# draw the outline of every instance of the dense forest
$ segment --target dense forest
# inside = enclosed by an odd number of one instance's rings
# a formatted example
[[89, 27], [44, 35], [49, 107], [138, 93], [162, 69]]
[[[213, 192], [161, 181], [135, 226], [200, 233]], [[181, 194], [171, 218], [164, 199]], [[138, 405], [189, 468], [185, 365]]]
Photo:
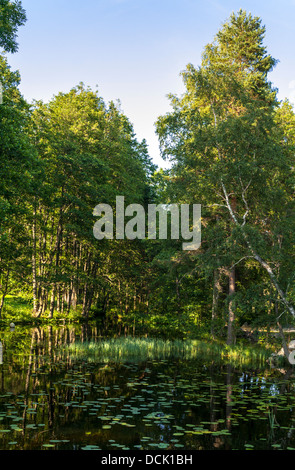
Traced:
[[[143, 333], [156, 332], [173, 337], [201, 334], [234, 344], [245, 323], [253, 329], [287, 326], [294, 323], [295, 312], [294, 257], [295, 212], [294, 199], [295, 113], [289, 101], [278, 101], [276, 89], [268, 77], [278, 61], [268, 53], [264, 44], [265, 29], [261, 19], [241, 10], [231, 15], [210, 43], [205, 45], [200, 66], [189, 64], [182, 73], [185, 90], [182, 96], [170, 96], [171, 111], [158, 119], [155, 125], [162, 156], [171, 162], [169, 170], [157, 169], [149, 155], [146, 140], [138, 141], [132, 124], [117, 102], [106, 103], [99, 93], [81, 83], [67, 92], [60, 92], [47, 103], [38, 100], [28, 104], [19, 90], [20, 74], [10, 69], [6, 53], [17, 53], [17, 31], [27, 20], [20, 2], [0, 0], [0, 78], [2, 89], [0, 112], [0, 313], [1, 321], [73, 320], [102, 322], [111, 326]], [[97, 240], [93, 234], [95, 205], [105, 203], [115, 207], [116, 196], [124, 196], [127, 204], [139, 204], [146, 208], [151, 204], [202, 204], [202, 242], [198, 251], [183, 251], [182, 240], [116, 239]]]

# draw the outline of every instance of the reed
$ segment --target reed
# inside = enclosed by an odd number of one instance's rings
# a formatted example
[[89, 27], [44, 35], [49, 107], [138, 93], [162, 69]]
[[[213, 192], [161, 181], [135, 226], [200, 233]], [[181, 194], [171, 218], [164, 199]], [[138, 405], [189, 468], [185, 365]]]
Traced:
[[81, 342], [76, 342], [67, 346], [67, 352], [72, 356], [79, 358], [87, 358], [90, 360], [99, 360], [103, 362], [113, 362], [149, 360], [175, 358], [188, 360], [195, 359], [218, 360], [222, 362], [231, 362], [249, 364], [255, 363], [264, 364], [269, 355], [266, 350], [239, 346], [230, 347], [217, 343], [211, 342], [211, 343], [199, 340], [167, 340], [156, 338], [123, 337], [123, 338], [102, 339], [97, 341]]

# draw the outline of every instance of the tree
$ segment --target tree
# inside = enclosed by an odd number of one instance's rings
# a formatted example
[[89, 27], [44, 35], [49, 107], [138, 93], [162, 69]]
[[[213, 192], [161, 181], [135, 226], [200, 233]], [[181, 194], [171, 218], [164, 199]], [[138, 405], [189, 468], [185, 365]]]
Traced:
[[[24, 220], [26, 214], [25, 204], [21, 204], [29, 189], [30, 183], [30, 171], [34, 157], [34, 152], [29, 143], [26, 133], [29, 120], [29, 108], [18, 89], [20, 78], [18, 72], [12, 72], [5, 57], [0, 54], [0, 82], [1, 92], [0, 115], [0, 160], [1, 164], [0, 169], [0, 291], [2, 297], [0, 301], [0, 318], [6, 295], [11, 287], [11, 278], [16, 277], [22, 278], [27, 264], [25, 254], [26, 250], [21, 248], [23, 243], [26, 247], [25, 239]], [[19, 1], [13, 2], [6, 0], [0, 0], [0, 47], [4, 48], [4, 52], [17, 52], [17, 28], [26, 22], [26, 15]], [[23, 223], [18, 223], [21, 218]]]
[[[240, 10], [237, 14], [233, 14], [217, 34], [213, 43], [206, 46], [202, 58], [202, 64], [198, 69], [189, 63], [183, 77], [187, 92], [180, 98], [170, 96], [173, 111], [157, 120], [157, 129], [164, 157], [169, 156], [174, 163], [172, 173], [178, 194], [188, 202], [202, 203], [204, 226], [202, 248], [196, 258], [197, 263], [208, 262], [212, 271], [222, 268], [227, 270], [229, 277], [229, 288], [228, 343], [234, 342], [233, 330], [235, 302], [235, 270], [244, 265], [252, 266], [253, 260], [267, 273], [284, 307], [295, 317], [295, 311], [279, 282], [274, 267], [278, 261], [276, 250], [278, 242], [276, 226], [279, 219], [282, 228], [291, 204], [292, 178], [292, 156], [285, 152], [276, 136], [276, 123], [274, 118], [277, 107], [276, 91], [266, 78], [276, 62], [267, 52], [263, 44], [265, 29], [260, 19]], [[218, 240], [218, 246], [211, 241], [215, 236]], [[285, 287], [289, 282], [285, 279], [283, 283]]]
[[28, 265], [27, 238], [25, 229], [27, 213], [26, 199], [31, 190], [32, 173], [36, 163], [34, 150], [30, 144], [28, 136], [28, 128], [30, 116], [29, 107], [19, 92], [18, 87], [20, 79], [19, 74], [11, 71], [5, 58], [0, 55], [0, 80], [3, 86], [3, 102], [0, 106], [0, 187], [0, 291], [2, 295], [2, 301], [0, 301], [0, 314], [12, 278], [23, 279]]
[[114, 207], [117, 195], [125, 196], [127, 203], [145, 203], [146, 190], [148, 186], [147, 172], [152, 170], [145, 143], [136, 142], [132, 126], [125, 115], [111, 102], [108, 107], [99, 95], [81, 84], [67, 93], [59, 93], [49, 104], [36, 103], [32, 118], [33, 122], [31, 138], [42, 163], [38, 187], [31, 201], [32, 213], [31, 229], [32, 237], [32, 276], [34, 311], [38, 317], [49, 307], [51, 317], [56, 308], [63, 310], [65, 304], [68, 312], [72, 306], [82, 305], [82, 315], [87, 319], [92, 305], [96, 300], [98, 295], [106, 286], [106, 280], [112, 285], [117, 283], [117, 279], [130, 277], [127, 268], [122, 276], [122, 267], [118, 261], [118, 251], [122, 250], [128, 259], [132, 258], [131, 251], [124, 241], [110, 240], [97, 241], [93, 235], [93, 210], [98, 203], [107, 203]]
[[21, 1], [17, 0], [13, 2], [9, 0], [0, 0], [0, 47], [4, 49], [5, 52], [15, 53], [18, 49], [17, 38], [17, 31], [19, 27], [25, 24], [26, 20], [26, 15], [25, 11], [22, 7]]

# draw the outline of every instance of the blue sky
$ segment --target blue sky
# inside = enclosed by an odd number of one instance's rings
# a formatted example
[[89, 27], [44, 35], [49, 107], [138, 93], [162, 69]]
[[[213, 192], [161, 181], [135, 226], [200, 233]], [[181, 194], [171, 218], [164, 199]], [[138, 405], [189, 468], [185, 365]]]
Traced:
[[203, 48], [214, 36], [231, 13], [241, 8], [261, 18], [266, 27], [265, 43], [269, 52], [280, 61], [270, 78], [279, 91], [279, 99], [287, 97], [295, 103], [295, 0], [154, 0], [21, 0], [28, 17], [26, 25], [19, 30], [19, 50], [16, 54], [7, 56], [11, 67], [20, 71], [22, 79], [20, 89], [27, 100], [40, 99], [47, 101], [60, 91], [67, 92], [81, 81], [94, 88], [98, 85], [99, 94], [106, 102], [120, 100], [122, 109], [133, 124], [138, 139], [147, 139], [150, 155], [159, 166], [166, 165], [160, 158], [157, 138], [155, 134], [154, 123], [159, 115], [166, 113], [170, 108], [167, 93], [181, 94], [184, 90], [180, 74], [189, 62], [199, 66]]

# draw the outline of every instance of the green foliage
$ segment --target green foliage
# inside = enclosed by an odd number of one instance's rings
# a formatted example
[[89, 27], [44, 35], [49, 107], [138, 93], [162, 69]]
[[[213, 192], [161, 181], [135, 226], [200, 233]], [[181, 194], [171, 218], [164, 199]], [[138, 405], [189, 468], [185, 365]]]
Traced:
[[24, 25], [26, 21], [26, 14], [19, 0], [14, 1], [6, 0], [0, 0], [0, 47], [4, 49], [5, 52], [9, 52], [14, 53], [18, 50], [17, 37], [17, 33], [18, 27]]
[[72, 356], [78, 358], [93, 359], [95, 358], [101, 362], [112, 363], [127, 361], [137, 361], [179, 358], [185, 360], [197, 358], [201, 361], [203, 356], [207, 360], [211, 358], [221, 362], [229, 362], [235, 364], [241, 363], [262, 364], [268, 359], [269, 354], [264, 348], [249, 348], [241, 346], [232, 347], [224, 346], [214, 343], [207, 343], [203, 341], [191, 340], [167, 340], [151, 338], [134, 338], [130, 337], [122, 338], [117, 338], [100, 340], [96, 342], [92, 341], [88, 342], [75, 342], [66, 347], [67, 352]]
[[[294, 244], [294, 173], [293, 169], [294, 145], [292, 126], [294, 115], [292, 108], [286, 103], [280, 107], [276, 97], [276, 91], [268, 80], [267, 75], [277, 62], [267, 52], [263, 42], [265, 31], [260, 19], [240, 10], [237, 14], [233, 14], [217, 34], [213, 42], [205, 47], [201, 66], [196, 68], [190, 63], [183, 74], [186, 91], [181, 97], [170, 96], [172, 111], [157, 120], [157, 131], [161, 144], [163, 157], [170, 158], [173, 164], [166, 190], [172, 200], [202, 204], [202, 246], [195, 258], [196, 270], [209, 279], [214, 269], [228, 277], [235, 266], [236, 293], [224, 298], [227, 304], [234, 306], [236, 321], [255, 318], [268, 309], [268, 298], [264, 291], [271, 290], [269, 280], [276, 288], [280, 284], [284, 291], [291, 291], [294, 284], [294, 252], [291, 248]], [[257, 260], [269, 259], [268, 263], [257, 265]], [[227, 287], [223, 285], [220, 289], [226, 293]], [[272, 293], [274, 306], [276, 294]]]
[[3, 317], [0, 323], [9, 325], [11, 322], [15, 323], [31, 323], [32, 319], [31, 310], [32, 312], [32, 305], [31, 301], [27, 298], [23, 296], [14, 296], [8, 295], [6, 299], [5, 305], [3, 311]]
[[30, 253], [28, 247], [29, 238], [25, 227], [28, 214], [27, 201], [32, 188], [31, 186], [33, 169], [36, 162], [36, 151], [30, 144], [28, 133], [30, 115], [28, 106], [18, 90], [20, 80], [19, 74], [10, 70], [6, 58], [0, 56], [0, 81], [3, 87], [3, 102], [0, 106], [0, 159], [1, 163], [0, 168], [0, 294], [2, 298], [0, 302], [0, 317], [5, 296], [15, 282], [21, 282], [28, 271]]

